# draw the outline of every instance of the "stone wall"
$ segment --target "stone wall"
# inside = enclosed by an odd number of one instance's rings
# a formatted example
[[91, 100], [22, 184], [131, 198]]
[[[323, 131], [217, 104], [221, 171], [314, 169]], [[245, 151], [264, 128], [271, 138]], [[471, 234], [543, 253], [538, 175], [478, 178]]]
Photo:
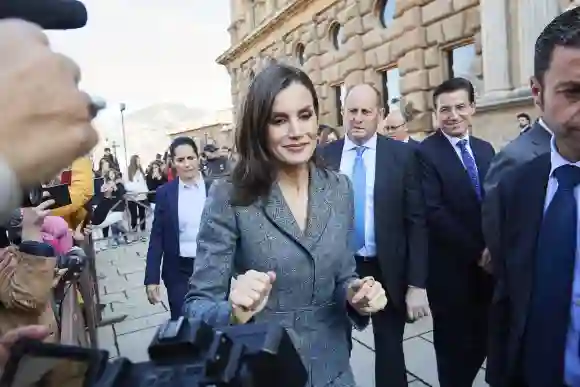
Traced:
[[[336, 1], [312, 0], [297, 16], [303, 20], [294, 29], [283, 31], [282, 40], [266, 39], [250, 49], [250, 55], [244, 55], [227, 65], [232, 77], [232, 91], [234, 107], [239, 107], [251, 78], [251, 71], [257, 73], [266, 59], [271, 58], [298, 64], [295, 54], [297, 45], [303, 45], [305, 62], [303, 67], [315, 82], [321, 105], [321, 122], [337, 126], [337, 109], [333, 87], [342, 83], [348, 87], [361, 82], [372, 83], [381, 91], [381, 71], [389, 67], [398, 67], [401, 76], [400, 83], [401, 94], [406, 102], [412, 102], [415, 108], [420, 112], [413, 125], [417, 131], [430, 128], [430, 90], [444, 79], [446, 64], [443, 49], [474, 40], [480, 53], [478, 0], [388, 0], [396, 2], [395, 18], [389, 27], [384, 29], [379, 19], [381, 0], [340, 0]], [[342, 28], [342, 46], [338, 49], [334, 48], [330, 34], [332, 23], [338, 23]], [[264, 5], [270, 0], [258, 0], [255, 2]], [[277, 29], [287, 28], [286, 23], [280, 23]], [[482, 64], [476, 62], [475, 67], [480, 69]]]
[[[474, 119], [474, 132], [500, 146], [517, 134], [516, 114], [523, 111], [537, 117], [529, 91], [529, 74], [535, 36], [551, 18], [571, 4], [573, 0], [387, 0], [395, 2], [394, 20], [385, 28], [380, 21], [380, 9], [385, 0], [231, 0], [235, 7], [232, 11], [232, 47], [217, 60], [227, 67], [232, 79], [231, 89], [234, 109], [239, 108], [251, 79], [270, 58], [299, 65], [296, 54], [298, 46], [304, 48], [304, 62], [302, 66], [315, 83], [321, 106], [320, 122], [338, 127], [338, 110], [334, 87], [343, 84], [348, 87], [361, 82], [369, 82], [382, 91], [382, 72], [397, 66], [400, 76], [399, 88], [404, 102], [412, 102], [418, 114], [410, 125], [417, 138], [432, 127], [431, 93], [434, 87], [448, 77], [448, 52], [456, 47], [474, 43], [476, 54], [470, 76], [478, 91], [478, 112]], [[339, 49], [334, 48], [330, 32], [335, 22], [342, 26], [342, 43]], [[482, 26], [481, 19], [488, 21]], [[484, 78], [484, 67], [488, 72]]]

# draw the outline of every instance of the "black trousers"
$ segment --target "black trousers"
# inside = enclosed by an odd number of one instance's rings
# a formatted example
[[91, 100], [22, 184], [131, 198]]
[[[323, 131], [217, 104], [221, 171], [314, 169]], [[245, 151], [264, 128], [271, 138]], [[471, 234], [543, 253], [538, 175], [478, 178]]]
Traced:
[[[406, 320], [406, 310], [396, 307], [393, 302], [389, 302], [385, 309], [376, 313], [371, 316], [375, 347], [375, 387], [408, 387], [405, 362], [403, 348], [403, 337]], [[382, 273], [378, 263], [378, 259], [368, 260], [364, 261], [357, 258], [357, 273], [360, 277], [371, 276], [378, 280], [382, 279]]]
[[179, 257], [177, 272], [172, 273], [172, 280], [164, 283], [167, 289], [169, 306], [172, 320], [176, 320], [183, 315], [183, 311], [184, 299], [189, 287], [189, 279], [193, 273], [194, 263], [194, 259], [186, 257]]
[[487, 355], [489, 309], [493, 287], [492, 279], [486, 274], [481, 273], [471, 281], [478, 284], [468, 298], [458, 302], [451, 294], [444, 298], [439, 294], [430, 298], [433, 321], [433, 328], [434, 346], [436, 354], [439, 382], [441, 387], [471, 387]]
[[139, 226], [141, 231], [145, 231], [146, 227], [146, 221], [145, 223], [146, 213], [146, 208], [142, 205], [147, 205], [147, 201], [143, 200], [138, 202], [139, 203], [131, 201], [128, 202], [128, 206], [130, 214], [131, 220], [131, 229], [136, 232], [137, 228], [137, 225], [140, 224]]

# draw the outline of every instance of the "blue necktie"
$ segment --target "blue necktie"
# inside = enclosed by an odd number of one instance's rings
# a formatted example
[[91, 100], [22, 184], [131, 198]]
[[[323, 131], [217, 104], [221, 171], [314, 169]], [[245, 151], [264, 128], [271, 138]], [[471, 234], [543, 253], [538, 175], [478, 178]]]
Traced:
[[355, 252], [365, 246], [365, 224], [366, 202], [366, 168], [364, 163], [363, 154], [366, 149], [363, 145], [356, 148], [356, 155], [353, 167], [352, 176], [354, 195], [354, 203], [355, 217], [354, 221], [355, 235], [354, 244], [355, 242]]
[[523, 370], [528, 387], [549, 387], [563, 385], [564, 371], [564, 360], [567, 330], [570, 320], [570, 312], [577, 242], [577, 204], [574, 194], [574, 189], [580, 182], [580, 168], [570, 165], [562, 165], [553, 172], [558, 182], [558, 188], [544, 215], [537, 241], [534, 281], [523, 346]]
[[457, 144], [460, 150], [461, 155], [463, 163], [466, 169], [474, 189], [478, 198], [481, 199], [481, 187], [479, 179], [478, 171], [477, 166], [475, 160], [468, 150], [467, 148], [468, 140], [466, 139], [461, 139]]

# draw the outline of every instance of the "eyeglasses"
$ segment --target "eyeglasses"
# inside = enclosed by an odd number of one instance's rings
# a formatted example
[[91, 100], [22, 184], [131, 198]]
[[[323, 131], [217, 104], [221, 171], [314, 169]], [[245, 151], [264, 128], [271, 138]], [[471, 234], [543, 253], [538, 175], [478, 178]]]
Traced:
[[403, 123], [397, 126], [386, 126], [384, 127], [386, 131], [390, 132], [395, 131], [400, 128], [406, 125], [406, 123]]

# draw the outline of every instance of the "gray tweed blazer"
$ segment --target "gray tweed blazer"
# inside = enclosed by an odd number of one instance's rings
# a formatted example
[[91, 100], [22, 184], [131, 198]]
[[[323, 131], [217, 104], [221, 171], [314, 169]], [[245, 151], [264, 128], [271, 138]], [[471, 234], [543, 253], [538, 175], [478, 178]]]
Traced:
[[309, 373], [308, 386], [350, 387], [355, 385], [349, 362], [349, 334], [352, 323], [360, 330], [368, 324], [368, 317], [359, 316], [347, 303], [346, 292], [348, 282], [356, 277], [354, 254], [349, 242], [353, 224], [353, 195], [350, 182], [346, 176], [312, 167], [310, 173], [308, 216], [306, 231], [301, 232], [278, 186], [274, 185], [269, 196], [246, 207], [233, 207], [230, 202], [231, 183], [221, 180], [211, 187], [202, 217], [194, 272], [191, 278], [184, 308], [186, 317], [200, 318], [215, 326], [228, 324], [231, 308], [227, 300], [231, 276], [251, 269], [263, 272], [274, 271], [277, 277], [265, 309], [254, 318], [258, 322], [277, 322], [287, 329]]

